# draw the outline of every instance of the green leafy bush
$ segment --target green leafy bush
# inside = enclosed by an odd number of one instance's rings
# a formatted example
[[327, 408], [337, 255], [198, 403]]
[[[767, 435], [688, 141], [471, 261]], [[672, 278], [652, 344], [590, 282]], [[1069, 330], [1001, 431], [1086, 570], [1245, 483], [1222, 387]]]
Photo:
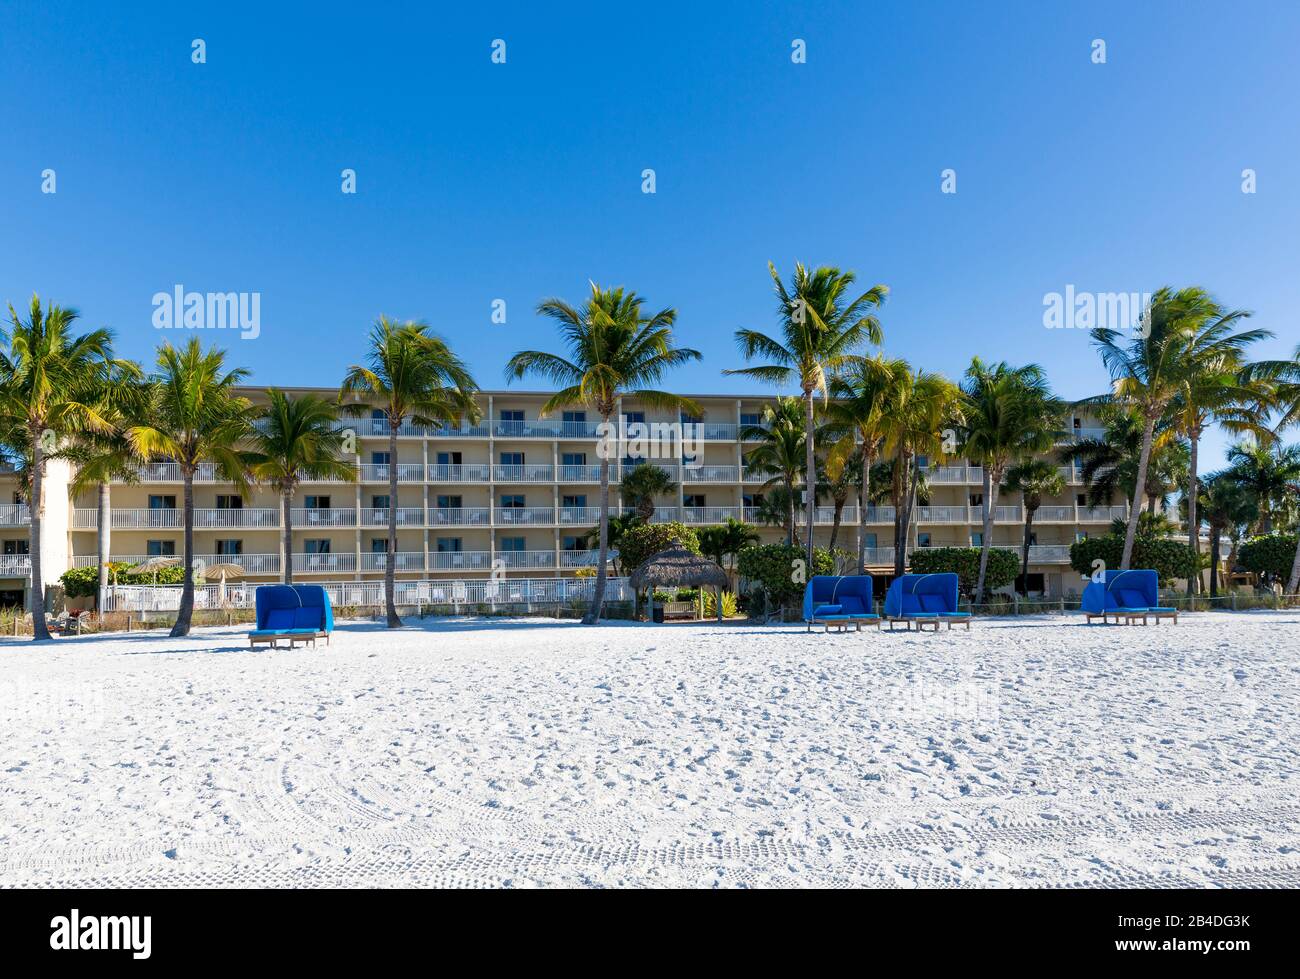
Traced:
[[624, 532], [619, 541], [620, 565], [629, 572], [637, 568], [648, 558], [672, 545], [675, 540], [693, 554], [701, 554], [698, 537], [694, 531], [678, 521], [651, 524], [640, 524]]
[[780, 544], [766, 544], [746, 547], [738, 554], [738, 570], [741, 576], [761, 586], [775, 606], [802, 599], [807, 578], [816, 575], [833, 574], [834, 563], [830, 554], [823, 548], [815, 548], [812, 569], [802, 568], [802, 574], [796, 572], [805, 560], [805, 548]]
[[[184, 569], [179, 565], [159, 569], [156, 575], [152, 572], [133, 573], [128, 570], [132, 565], [120, 562], [110, 562], [108, 566], [110, 570], [110, 585], [116, 572], [116, 581], [120, 584], [152, 584], [156, 581], [159, 585], [168, 584], [182, 584], [184, 580]], [[69, 569], [60, 576], [67, 598], [91, 597], [97, 594], [99, 572], [98, 565]]]
[[[737, 615], [738, 607], [736, 595], [725, 590], [722, 594], [722, 607], [724, 619]], [[715, 593], [705, 590], [703, 600], [705, 618], [716, 618], [717, 612]]]
[[1268, 574], [1282, 579], [1284, 583], [1289, 576], [1296, 552], [1297, 538], [1296, 534], [1275, 533], [1266, 536], [1256, 537], [1242, 544], [1238, 552], [1238, 564], [1246, 570], [1258, 574]]
[[[959, 580], [959, 591], [967, 597], [973, 596], [978, 580], [981, 549], [976, 547], [931, 547], [915, 549], [910, 556], [911, 572], [919, 574], [942, 573], [957, 573]], [[1013, 550], [994, 547], [990, 549], [986, 572], [986, 593], [1005, 587], [1014, 583], [1020, 570], [1020, 558]]]
[[[1195, 555], [1188, 544], [1166, 538], [1138, 537], [1135, 541], [1130, 568], [1156, 570], [1161, 585], [1166, 586], [1175, 579], [1187, 579], [1195, 573], [1196, 563]], [[1120, 569], [1124, 538], [1118, 534], [1079, 540], [1070, 546], [1070, 567], [1084, 577], [1089, 577], [1096, 571], [1094, 562], [1101, 560], [1105, 569]]]

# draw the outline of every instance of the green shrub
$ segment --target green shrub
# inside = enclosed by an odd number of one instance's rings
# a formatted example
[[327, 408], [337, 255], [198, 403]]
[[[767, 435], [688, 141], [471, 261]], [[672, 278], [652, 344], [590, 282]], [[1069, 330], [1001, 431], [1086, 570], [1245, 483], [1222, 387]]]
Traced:
[[823, 548], [815, 548], [814, 553], [813, 568], [799, 570], [805, 559], [805, 548], [781, 544], [767, 544], [745, 547], [738, 554], [738, 570], [741, 576], [761, 586], [775, 606], [802, 599], [807, 578], [816, 575], [833, 574], [834, 563], [830, 554]]
[[[973, 596], [978, 580], [981, 549], [976, 547], [930, 547], [915, 549], [910, 555], [911, 572], [919, 574], [942, 573], [955, 573], [959, 576], [959, 592], [968, 597]], [[994, 547], [990, 549], [986, 571], [986, 594], [1014, 583], [1020, 570], [1020, 559], [1015, 551]]]
[[[722, 594], [722, 608], [724, 618], [736, 616], [738, 610], [737, 597], [733, 593], [725, 591]], [[717, 613], [715, 593], [706, 590], [704, 594], [704, 614], [706, 618], [716, 618]]]
[[[110, 584], [114, 581], [114, 572], [117, 584], [152, 584], [156, 581], [159, 585], [168, 584], [182, 584], [184, 580], [184, 569], [179, 565], [159, 569], [156, 575], [152, 572], [133, 573], [128, 570], [132, 565], [121, 562], [110, 562], [108, 566], [110, 570], [109, 580]], [[99, 571], [98, 565], [71, 569], [59, 576], [67, 598], [90, 597], [97, 595]]]
[[637, 568], [648, 558], [672, 545], [675, 541], [694, 554], [700, 554], [700, 544], [695, 532], [680, 522], [666, 522], [662, 523], [638, 525], [624, 532], [619, 541], [620, 565], [630, 573]]
[[1266, 536], [1256, 537], [1242, 544], [1238, 552], [1238, 564], [1246, 570], [1258, 574], [1267, 574], [1286, 581], [1290, 574], [1297, 546], [1297, 534], [1275, 533]]
[[[1188, 544], [1166, 538], [1138, 537], [1135, 541], [1130, 568], [1156, 570], [1161, 585], [1166, 586], [1175, 579], [1187, 579], [1195, 573], [1196, 564], [1195, 555]], [[1101, 561], [1105, 569], [1120, 569], [1124, 540], [1120, 534], [1081, 539], [1070, 546], [1070, 567], [1084, 577], [1090, 577], [1096, 569], [1094, 562]]]

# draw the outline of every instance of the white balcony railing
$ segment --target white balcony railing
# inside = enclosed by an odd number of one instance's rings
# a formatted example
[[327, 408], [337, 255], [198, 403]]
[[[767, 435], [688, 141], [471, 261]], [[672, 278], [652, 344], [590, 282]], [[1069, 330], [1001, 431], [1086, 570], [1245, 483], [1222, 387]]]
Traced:
[[528, 569], [551, 568], [555, 567], [555, 552], [551, 550], [527, 550], [523, 551], [499, 551], [494, 554], [494, 564], [505, 569]]
[[355, 527], [357, 523], [357, 511], [353, 508], [334, 507], [336, 508], [292, 508], [291, 517], [294, 529], [303, 529], [327, 527]]
[[335, 553], [293, 553], [293, 568], [295, 573], [313, 573], [352, 572], [356, 571], [356, 554], [351, 551]]
[[430, 508], [427, 513], [429, 526], [440, 527], [455, 526], [459, 527], [476, 526], [488, 526], [490, 522], [490, 508], [485, 507], [473, 508]]
[[1098, 507], [1078, 507], [1078, 521], [1083, 522], [1103, 522], [1108, 523], [1115, 519], [1128, 519], [1128, 510], [1126, 506], [1102, 506]]
[[492, 556], [490, 551], [455, 551], [451, 552], [430, 552], [429, 557], [429, 569], [439, 571], [486, 570], [490, 570], [492, 566]]
[[[424, 511], [422, 507], [397, 507], [395, 511], [397, 527], [422, 527], [424, 523]], [[390, 519], [390, 508], [362, 508], [360, 512], [361, 526], [366, 527], [387, 527]]]
[[[1054, 544], [1052, 545], [1030, 545], [1029, 556], [1031, 563], [1068, 563], [1070, 558], [1070, 544]], [[1014, 548], [1018, 554], [1022, 552], [1022, 547]]]
[[494, 511], [494, 522], [500, 526], [535, 525], [545, 525], [554, 523], [556, 513], [552, 507], [497, 507]]
[[493, 479], [500, 482], [519, 482], [526, 483], [549, 482], [553, 480], [553, 466], [546, 464], [535, 464], [513, 465], [493, 465]]
[[387, 552], [362, 552], [361, 557], [361, 571], [366, 572], [383, 571], [387, 569], [390, 556], [395, 571], [424, 571], [424, 551], [412, 552], [399, 551], [391, 555]]
[[485, 483], [489, 481], [490, 473], [490, 467], [486, 464], [430, 464], [428, 468], [428, 481], [438, 483]]
[[571, 568], [594, 567], [598, 566], [598, 550], [560, 550], [560, 568]]
[[734, 507], [718, 507], [714, 506], [696, 507], [686, 506], [681, 508], [682, 522], [691, 525], [707, 525], [723, 523], [729, 518], [740, 518], [740, 508]]
[[8, 504], [0, 506], [0, 526], [9, 527], [27, 526], [30, 522], [30, 514], [29, 507], [25, 504]]
[[30, 577], [31, 570], [30, 555], [0, 555], [0, 577]]
[[1075, 518], [1075, 508], [1071, 506], [1049, 505], [1040, 507], [1034, 515], [1035, 522], [1073, 522]]
[[[359, 467], [361, 482], [381, 482], [385, 483], [390, 482], [392, 466], [387, 464], [364, 464]], [[423, 463], [398, 463], [396, 466], [397, 474], [398, 483], [418, 483], [424, 481], [426, 471]]]
[[693, 466], [688, 464], [682, 467], [681, 481], [687, 483], [735, 483], [738, 478], [738, 467], [725, 465], [705, 465]]
[[[571, 483], [597, 483], [600, 479], [600, 466], [583, 464], [563, 464], [558, 467], [557, 474], [557, 481]], [[611, 465], [610, 474], [611, 483], [617, 482], [618, 477], [617, 466]]]

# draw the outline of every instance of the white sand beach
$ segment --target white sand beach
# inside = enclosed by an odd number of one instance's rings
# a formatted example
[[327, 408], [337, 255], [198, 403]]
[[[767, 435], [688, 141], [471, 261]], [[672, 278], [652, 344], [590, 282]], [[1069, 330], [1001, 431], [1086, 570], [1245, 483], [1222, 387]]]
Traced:
[[206, 629], [178, 642], [157, 634], [0, 644], [0, 884], [118, 886], [1181, 886], [1300, 886], [1300, 613], [1195, 614], [1176, 627], [1089, 627], [1058, 617], [980, 620], [969, 633], [808, 635], [801, 627], [608, 625], [593, 628], [547, 620], [414, 620], [396, 634], [371, 623], [341, 623], [330, 647], [249, 651], [242, 629]]

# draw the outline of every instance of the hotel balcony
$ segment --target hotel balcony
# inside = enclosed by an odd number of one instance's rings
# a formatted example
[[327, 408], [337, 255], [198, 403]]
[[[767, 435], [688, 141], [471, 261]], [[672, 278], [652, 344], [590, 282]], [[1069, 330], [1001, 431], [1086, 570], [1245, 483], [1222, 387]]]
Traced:
[[0, 527], [24, 527], [30, 525], [30, 514], [29, 507], [25, 504], [6, 504], [0, 506]]
[[432, 527], [487, 527], [491, 520], [491, 509], [486, 507], [470, 508], [430, 508], [427, 514], [428, 524]]

